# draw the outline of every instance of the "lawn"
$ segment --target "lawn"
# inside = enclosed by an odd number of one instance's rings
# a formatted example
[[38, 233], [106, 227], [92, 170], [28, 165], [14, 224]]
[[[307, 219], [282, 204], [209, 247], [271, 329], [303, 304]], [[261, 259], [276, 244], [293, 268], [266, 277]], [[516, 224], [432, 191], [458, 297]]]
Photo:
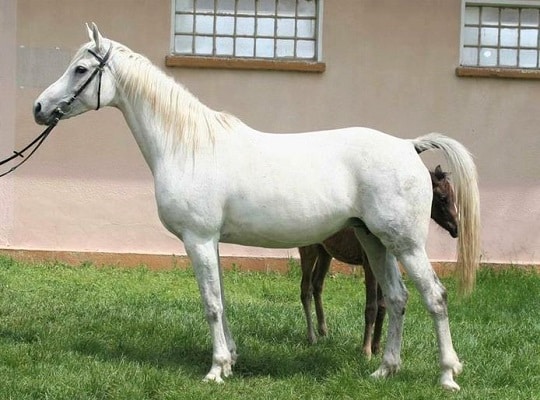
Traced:
[[86, 265], [72, 267], [56, 263], [28, 264], [0, 256], [0, 399], [306, 399], [540, 399], [540, 275], [513, 268], [502, 271], [481, 270], [474, 295], [468, 300], [458, 300], [453, 279], [443, 279], [449, 291], [449, 310], [455, 346], [466, 368], [457, 380], [463, 389], [458, 393], [446, 393], [437, 384], [439, 373], [435, 337], [431, 321], [421, 304], [417, 293], [407, 281], [410, 297], [406, 317], [401, 371], [397, 376], [379, 381], [368, 378], [380, 361], [380, 355], [367, 362], [361, 355], [364, 292], [362, 275], [337, 275], [327, 280], [325, 298], [330, 335], [312, 347], [306, 343], [304, 318], [299, 298], [300, 267], [292, 264], [288, 274], [228, 271], [225, 275], [229, 317], [240, 354], [233, 376], [222, 385], [200, 381], [210, 367], [211, 344], [192, 270], [151, 271], [146, 268], [127, 269]]

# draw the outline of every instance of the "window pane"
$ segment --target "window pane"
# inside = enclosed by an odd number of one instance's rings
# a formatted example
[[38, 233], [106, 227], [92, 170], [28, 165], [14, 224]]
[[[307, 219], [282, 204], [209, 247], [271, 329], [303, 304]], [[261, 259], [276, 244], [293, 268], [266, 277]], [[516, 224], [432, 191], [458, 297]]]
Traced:
[[216, 40], [216, 53], [217, 55], [228, 56], [232, 56], [234, 52], [233, 53], [234, 42], [233, 38], [225, 37], [217, 37]]
[[274, 40], [272, 39], [257, 39], [256, 42], [256, 57], [258, 57], [269, 58], [274, 57]]
[[465, 27], [467, 28], [464, 28], [464, 36], [463, 40], [465, 45], [478, 45], [478, 28], [469, 27]]
[[539, 23], [539, 13], [538, 9], [523, 9], [521, 13], [521, 26], [530, 27], [537, 27]]
[[498, 28], [482, 28], [481, 30], [481, 34], [480, 43], [483, 45], [493, 46], [497, 46], [498, 42], [498, 35], [499, 31]]
[[307, 38], [313, 38], [315, 34], [314, 30], [315, 24], [314, 20], [297, 20], [297, 35], [298, 37]]
[[214, 0], [196, 0], [196, 8], [198, 12], [214, 12]]
[[216, 33], [220, 35], [233, 35], [234, 33], [234, 17], [222, 16], [217, 16], [216, 19]]
[[499, 21], [499, 9], [497, 8], [486, 7], [482, 7], [481, 12], [481, 23], [484, 25], [498, 25]]
[[525, 29], [520, 32], [520, 46], [525, 47], [537, 47], [538, 45], [538, 30], [534, 29]]
[[188, 15], [181, 14], [175, 16], [175, 32], [178, 33], [192, 33], [193, 31], [193, 15], [188, 14]]
[[241, 57], [253, 57], [254, 55], [254, 39], [250, 38], [237, 38], [236, 41], [236, 54], [234, 55]]
[[296, 8], [296, 4], [295, 0], [278, 0], [278, 5], [277, 9], [278, 15], [283, 16], [291, 16], [291, 17], [295, 16]]
[[191, 54], [193, 50], [192, 49], [192, 40], [193, 40], [192, 36], [182, 35], [176, 35], [175, 38], [175, 52], [185, 54]]
[[195, 27], [196, 33], [205, 34], [213, 34], [214, 26], [214, 16], [200, 15], [196, 15], [195, 20]]
[[478, 65], [478, 50], [475, 48], [464, 48], [463, 51], [463, 59], [462, 61], [463, 65]]
[[519, 14], [517, 9], [504, 9], [504, 7], [501, 11], [501, 25], [506, 25], [517, 26], [519, 21]]
[[508, 46], [517, 47], [518, 31], [518, 29], [513, 29], [503, 28], [500, 33], [501, 37], [501, 46]]
[[479, 58], [479, 62], [480, 66], [495, 66], [497, 63], [497, 50], [495, 49], [486, 49], [484, 48], [480, 50]]
[[294, 57], [294, 40], [277, 40], [276, 45], [276, 56], [279, 57]]
[[465, 24], [478, 25], [479, 23], [479, 16], [480, 12], [479, 11], [479, 7], [466, 7], [465, 14]]
[[217, 10], [219, 14], [234, 14], [235, 8], [235, 0], [217, 0]]
[[276, 4], [276, 0], [258, 0], [257, 3], [257, 11], [258, 15], [275, 15]]
[[538, 52], [537, 50], [520, 50], [519, 56], [520, 58], [519, 63], [519, 67], [526, 68], [536, 68], [537, 66]]
[[193, 0], [176, 0], [175, 9], [177, 11], [193, 11]]
[[279, 20], [278, 18], [277, 36], [282, 37], [293, 37], [295, 34], [295, 20], [293, 19], [288, 19], [280, 18]]
[[509, 67], [513, 67], [517, 66], [517, 50], [509, 49], [501, 49], [500, 52], [500, 65], [503, 66]]
[[315, 56], [315, 52], [314, 41], [309, 41], [299, 40], [297, 43], [297, 57], [302, 58], [312, 58]]
[[274, 25], [275, 23], [273, 18], [258, 18], [257, 21], [257, 35], [264, 36], [274, 36]]
[[213, 52], [213, 37], [197, 36], [195, 38], [195, 53], [198, 54], [212, 54]]
[[255, 15], [255, 1], [253, 0], [238, 0], [237, 12], [243, 14]]
[[238, 18], [237, 19], [237, 29], [236, 31], [238, 35], [254, 35], [255, 18], [240, 17]]
[[298, 15], [301, 16], [315, 16], [316, 12], [316, 6], [315, 1], [309, 0], [298, 0]]

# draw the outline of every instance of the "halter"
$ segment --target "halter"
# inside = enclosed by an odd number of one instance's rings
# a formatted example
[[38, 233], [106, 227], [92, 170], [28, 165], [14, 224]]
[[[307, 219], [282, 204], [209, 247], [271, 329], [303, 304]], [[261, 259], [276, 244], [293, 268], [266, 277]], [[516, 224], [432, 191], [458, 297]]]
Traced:
[[[30, 143], [20, 151], [13, 151], [14, 154], [0, 161], [0, 166], [5, 164], [18, 157], [23, 158], [20, 162], [7, 171], [0, 174], [0, 178], [14, 171], [28, 160], [32, 156], [45, 140], [64, 114], [68, 111], [71, 105], [97, 75], [98, 79], [97, 104], [95, 110], [99, 110], [101, 105], [101, 86], [103, 70], [110, 57], [112, 47], [112, 43], [103, 58], [89, 48], [88, 52], [98, 60], [99, 64], [85, 82], [79, 87], [68, 101], [62, 102], [60, 104], [54, 111], [52, 115], [52, 121], [42, 133]], [[28, 151], [30, 149], [30, 153], [25, 158], [24, 153]]]

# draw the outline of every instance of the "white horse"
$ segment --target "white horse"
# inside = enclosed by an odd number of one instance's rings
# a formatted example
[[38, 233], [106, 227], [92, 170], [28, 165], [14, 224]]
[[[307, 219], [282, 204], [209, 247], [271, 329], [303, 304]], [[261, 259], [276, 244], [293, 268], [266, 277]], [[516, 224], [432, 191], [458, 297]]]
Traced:
[[227, 322], [218, 247], [219, 242], [274, 248], [292, 248], [320, 242], [346, 226], [353, 226], [385, 295], [389, 312], [388, 338], [381, 365], [371, 376], [386, 377], [399, 370], [403, 320], [407, 295], [398, 267], [398, 260], [414, 282], [434, 320], [440, 355], [441, 385], [448, 390], [460, 390], [453, 377], [463, 369], [451, 341], [445, 290], [434, 273], [425, 250], [431, 206], [432, 190], [429, 173], [418, 155], [422, 151], [435, 148], [442, 150], [453, 173], [460, 216], [458, 258], [462, 287], [467, 291], [472, 290], [479, 254], [479, 205], [475, 166], [467, 150], [456, 141], [439, 134], [431, 134], [412, 140], [404, 140], [368, 128], [352, 128], [297, 134], [269, 134], [254, 130], [231, 115], [209, 109], [183, 87], [150, 63], [148, 59], [111, 40], [103, 38], [94, 23], [88, 30], [90, 42], [82, 46], [63, 75], [40, 95], [34, 105], [34, 119], [41, 124], [49, 124], [56, 118], [68, 118], [102, 106], [116, 107], [122, 112], [154, 177], [156, 199], [160, 218], [165, 227], [183, 241], [195, 271], [213, 342], [212, 366], [205, 379], [220, 382], [229, 375], [236, 360], [236, 347]]

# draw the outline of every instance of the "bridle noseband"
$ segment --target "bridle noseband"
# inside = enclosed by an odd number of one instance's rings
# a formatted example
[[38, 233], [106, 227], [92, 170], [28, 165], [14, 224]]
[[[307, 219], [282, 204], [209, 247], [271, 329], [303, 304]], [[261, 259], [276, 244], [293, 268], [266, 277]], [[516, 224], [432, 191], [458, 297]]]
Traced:
[[[92, 50], [88, 48], [88, 52], [99, 61], [98, 65], [87, 79], [75, 92], [68, 101], [61, 102], [59, 106], [54, 111], [52, 115], [52, 121], [42, 133], [30, 143], [20, 151], [13, 151], [14, 154], [0, 161], [0, 166], [5, 164], [18, 157], [23, 158], [20, 162], [5, 172], [0, 174], [0, 178], [14, 171], [29, 159], [41, 145], [65, 113], [69, 111], [71, 105], [88, 86], [95, 77], [98, 76], [97, 106], [96, 106], [95, 110], [99, 110], [101, 105], [101, 86], [103, 70], [110, 57], [112, 47], [112, 43], [103, 57], [100, 56]], [[30, 153], [25, 157], [24, 153], [30, 150]]]

